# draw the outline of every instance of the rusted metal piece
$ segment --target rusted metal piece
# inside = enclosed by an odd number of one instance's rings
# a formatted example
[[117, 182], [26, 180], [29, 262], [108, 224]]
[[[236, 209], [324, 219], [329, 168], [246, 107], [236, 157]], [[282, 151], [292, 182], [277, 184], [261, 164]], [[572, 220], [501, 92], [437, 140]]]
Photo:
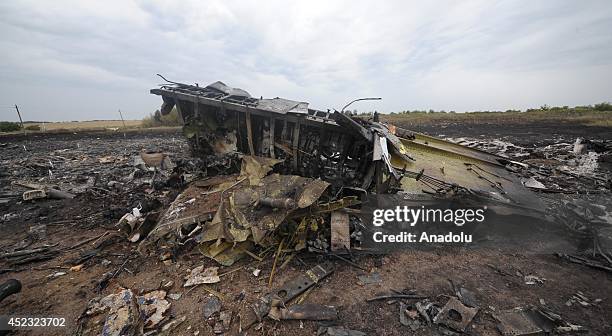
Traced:
[[338, 312], [336, 307], [316, 304], [297, 304], [285, 308], [281, 307], [273, 307], [267, 316], [276, 320], [323, 320], [330, 321], [338, 319]]
[[251, 307], [245, 311], [241, 312], [240, 317], [240, 331], [244, 331], [257, 322], [260, 321], [268, 315], [272, 307], [284, 304], [295, 298], [331, 274], [334, 271], [332, 263], [325, 263], [316, 266], [308, 270], [305, 274], [301, 275], [286, 283], [282, 286], [272, 291], [261, 298]]

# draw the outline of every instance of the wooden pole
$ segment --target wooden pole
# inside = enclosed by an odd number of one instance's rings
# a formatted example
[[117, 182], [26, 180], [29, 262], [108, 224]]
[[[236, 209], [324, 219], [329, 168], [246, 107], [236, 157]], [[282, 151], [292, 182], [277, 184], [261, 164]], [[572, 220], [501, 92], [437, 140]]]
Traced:
[[23, 127], [23, 119], [21, 119], [21, 113], [19, 111], [19, 105], [18, 107], [16, 103], [15, 105], [15, 111], [17, 111], [17, 115], [19, 116], [19, 123], [21, 126], [22, 131], [23, 129], [23, 135], [25, 135], [25, 127]]
[[119, 110], [118, 111], [120, 115], [122, 122], [124, 131], [123, 133], [125, 139], [126, 136], [126, 127], [125, 122], [123, 118], [122, 113], [119, 108]]
[[26, 135], [26, 131], [24, 125], [23, 126], [23, 121], [19, 110], [18, 105], [15, 104], [15, 108], [17, 112], [20, 122], [21, 127], [24, 133], [24, 135]]

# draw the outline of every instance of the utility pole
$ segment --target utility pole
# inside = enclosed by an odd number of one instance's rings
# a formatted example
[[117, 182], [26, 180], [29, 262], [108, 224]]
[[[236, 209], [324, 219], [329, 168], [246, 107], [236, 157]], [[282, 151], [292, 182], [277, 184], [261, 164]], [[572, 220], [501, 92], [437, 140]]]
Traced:
[[26, 135], [26, 131], [24, 127], [22, 118], [17, 104], [14, 105], [14, 106], [18, 115], [20, 122], [21, 127], [24, 133], [24, 135]]
[[126, 136], [126, 127], [125, 122], [123, 118], [122, 113], [120, 110], [120, 108], [118, 111], [120, 115], [122, 122], [124, 131], [123, 133], [125, 139]]

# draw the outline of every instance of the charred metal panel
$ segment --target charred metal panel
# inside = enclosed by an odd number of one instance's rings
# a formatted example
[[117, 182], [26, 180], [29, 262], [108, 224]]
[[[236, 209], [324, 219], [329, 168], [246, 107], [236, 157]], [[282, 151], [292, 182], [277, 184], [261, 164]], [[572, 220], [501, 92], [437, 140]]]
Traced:
[[150, 92], [163, 98], [163, 112], [176, 107], [184, 123], [184, 130], [194, 154], [202, 158], [209, 168], [213, 162], [217, 173], [224, 173], [223, 163], [227, 165], [225, 173], [229, 172], [229, 166], [239, 161], [238, 156], [245, 154], [276, 159], [282, 162], [275, 169], [280, 173], [319, 178], [332, 184], [332, 189], [339, 190], [342, 186], [359, 187], [378, 193], [401, 191], [411, 193], [430, 193], [440, 195], [461, 192], [486, 196], [504, 203], [522, 205], [533, 201], [530, 192], [504, 167], [508, 160], [502, 157], [375, 121], [361, 119], [336, 111], [320, 111], [308, 108], [308, 103], [280, 98], [266, 99], [253, 97], [246, 91], [230, 87], [221, 82], [202, 87], [172, 82]]
[[[371, 141], [363, 138], [363, 134], [371, 135], [370, 131], [355, 123], [352, 119], [339, 117], [326, 112], [309, 109], [307, 103], [280, 98], [266, 99], [253, 98], [244, 90], [231, 88], [221, 82], [216, 82], [208, 86], [202, 87], [181, 84], [165, 85], [158, 89], [152, 89], [151, 93], [162, 96], [165, 111], [176, 105], [184, 124], [184, 130], [194, 154], [206, 159], [234, 152], [279, 159], [285, 162], [282, 172], [320, 178], [338, 184], [360, 186], [369, 166], [363, 160], [372, 149]], [[349, 128], [337, 123], [338, 118], [354, 126]], [[353, 131], [358, 128], [362, 133]]]

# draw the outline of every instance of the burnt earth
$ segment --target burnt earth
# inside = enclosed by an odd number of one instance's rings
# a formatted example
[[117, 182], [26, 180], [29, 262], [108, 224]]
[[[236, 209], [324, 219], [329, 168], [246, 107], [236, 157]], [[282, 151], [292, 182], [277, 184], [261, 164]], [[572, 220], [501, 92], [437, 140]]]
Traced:
[[[398, 321], [398, 304], [386, 301], [366, 302], [367, 298], [392, 290], [412, 289], [433, 299], [443, 295], [452, 295], [448, 278], [470, 290], [478, 302], [480, 311], [468, 328], [469, 333], [477, 335], [496, 335], [494, 312], [519, 306], [544, 304], [570, 322], [587, 327], [593, 335], [612, 335], [612, 277], [609, 273], [566, 262], [553, 256], [450, 248], [431, 251], [402, 251], [384, 256], [356, 256], [353, 261], [369, 271], [381, 273], [381, 284], [361, 284], [357, 277], [365, 272], [333, 259], [337, 270], [310, 293], [306, 302], [338, 306], [339, 313], [337, 324], [373, 335], [438, 335], [436, 328], [424, 327], [414, 333]], [[16, 332], [15, 335], [71, 335], [79, 326], [79, 318], [91, 298], [116, 293], [120, 287], [130, 288], [136, 293], [150, 291], [171, 280], [174, 284], [168, 293], [182, 293], [180, 300], [171, 302], [170, 316], [188, 318], [173, 331], [177, 335], [213, 334], [213, 325], [203, 317], [202, 311], [208, 292], [200, 286], [190, 291], [181, 287], [188, 270], [200, 265], [215, 266], [214, 262], [206, 259], [195, 249], [180, 254], [176, 260], [162, 263], [157, 255], [141, 256], [125, 238], [119, 237], [85, 261], [80, 271], [70, 271], [70, 267], [94, 247], [96, 240], [59, 254], [51, 260], [14, 265], [1, 261], [0, 283], [14, 277], [23, 283], [23, 291], [0, 302], [0, 315], [51, 316], [66, 317], [67, 327]], [[131, 185], [113, 193], [84, 193], [71, 200], [43, 200], [26, 203], [14, 197], [9, 203], [0, 205], [0, 216], [15, 214], [0, 223], [0, 250], [7, 251], [20, 244], [29, 243], [29, 248], [57, 244], [56, 248], [70, 247], [82, 241], [118, 230], [114, 225], [125, 212], [152, 195], [145, 186]], [[0, 137], [0, 156], [3, 166], [0, 170], [0, 182], [3, 192], [24, 192], [23, 188], [10, 185], [14, 178], [42, 179], [48, 172], [13, 165], [21, 158], [46, 154], [79, 144], [90, 157], [132, 155], [142, 149], [155, 148], [172, 153], [173, 159], [189, 158], [188, 148], [178, 131], [148, 132], [133, 133], [86, 133], [31, 136], [27, 141], [20, 136]], [[610, 129], [561, 124], [549, 125], [449, 125], [410, 127], [415, 130], [435, 135], [493, 138], [503, 138], [526, 145], [539, 145], [560, 137], [571, 140], [578, 136], [612, 139]], [[273, 260], [268, 257], [261, 262], [245, 259], [230, 267], [221, 267], [219, 273], [239, 269], [221, 277], [221, 282], [209, 286], [225, 295], [223, 310], [232, 309], [234, 322], [240, 308], [266, 293]], [[97, 164], [89, 159], [86, 169], [79, 165], [64, 165], [73, 171], [57, 171], [68, 181], [77, 181], [96, 172], [105, 180], [120, 179], [130, 171], [129, 163], [120, 160], [115, 164]], [[249, 334], [274, 335], [315, 335], [319, 324], [311, 321], [281, 321], [265, 320], [259, 330], [250, 330]], [[274, 277], [273, 286], [279, 285], [322, 261], [320, 256], [303, 252]], [[565, 304], [579, 290], [592, 301], [602, 299], [599, 303], [583, 306], [576, 303], [570, 306]], [[126, 267], [99, 292], [99, 283], [105, 273], [117, 270], [121, 264]], [[181, 189], [170, 188], [158, 196], [164, 208]], [[527, 285], [518, 274], [533, 275], [546, 279], [542, 285]], [[45, 235], [32, 235], [28, 229], [39, 224], [46, 224]], [[47, 276], [60, 271], [67, 273], [52, 279]], [[254, 269], [262, 269], [257, 278], [252, 273]], [[90, 334], [100, 333], [100, 324]]]

